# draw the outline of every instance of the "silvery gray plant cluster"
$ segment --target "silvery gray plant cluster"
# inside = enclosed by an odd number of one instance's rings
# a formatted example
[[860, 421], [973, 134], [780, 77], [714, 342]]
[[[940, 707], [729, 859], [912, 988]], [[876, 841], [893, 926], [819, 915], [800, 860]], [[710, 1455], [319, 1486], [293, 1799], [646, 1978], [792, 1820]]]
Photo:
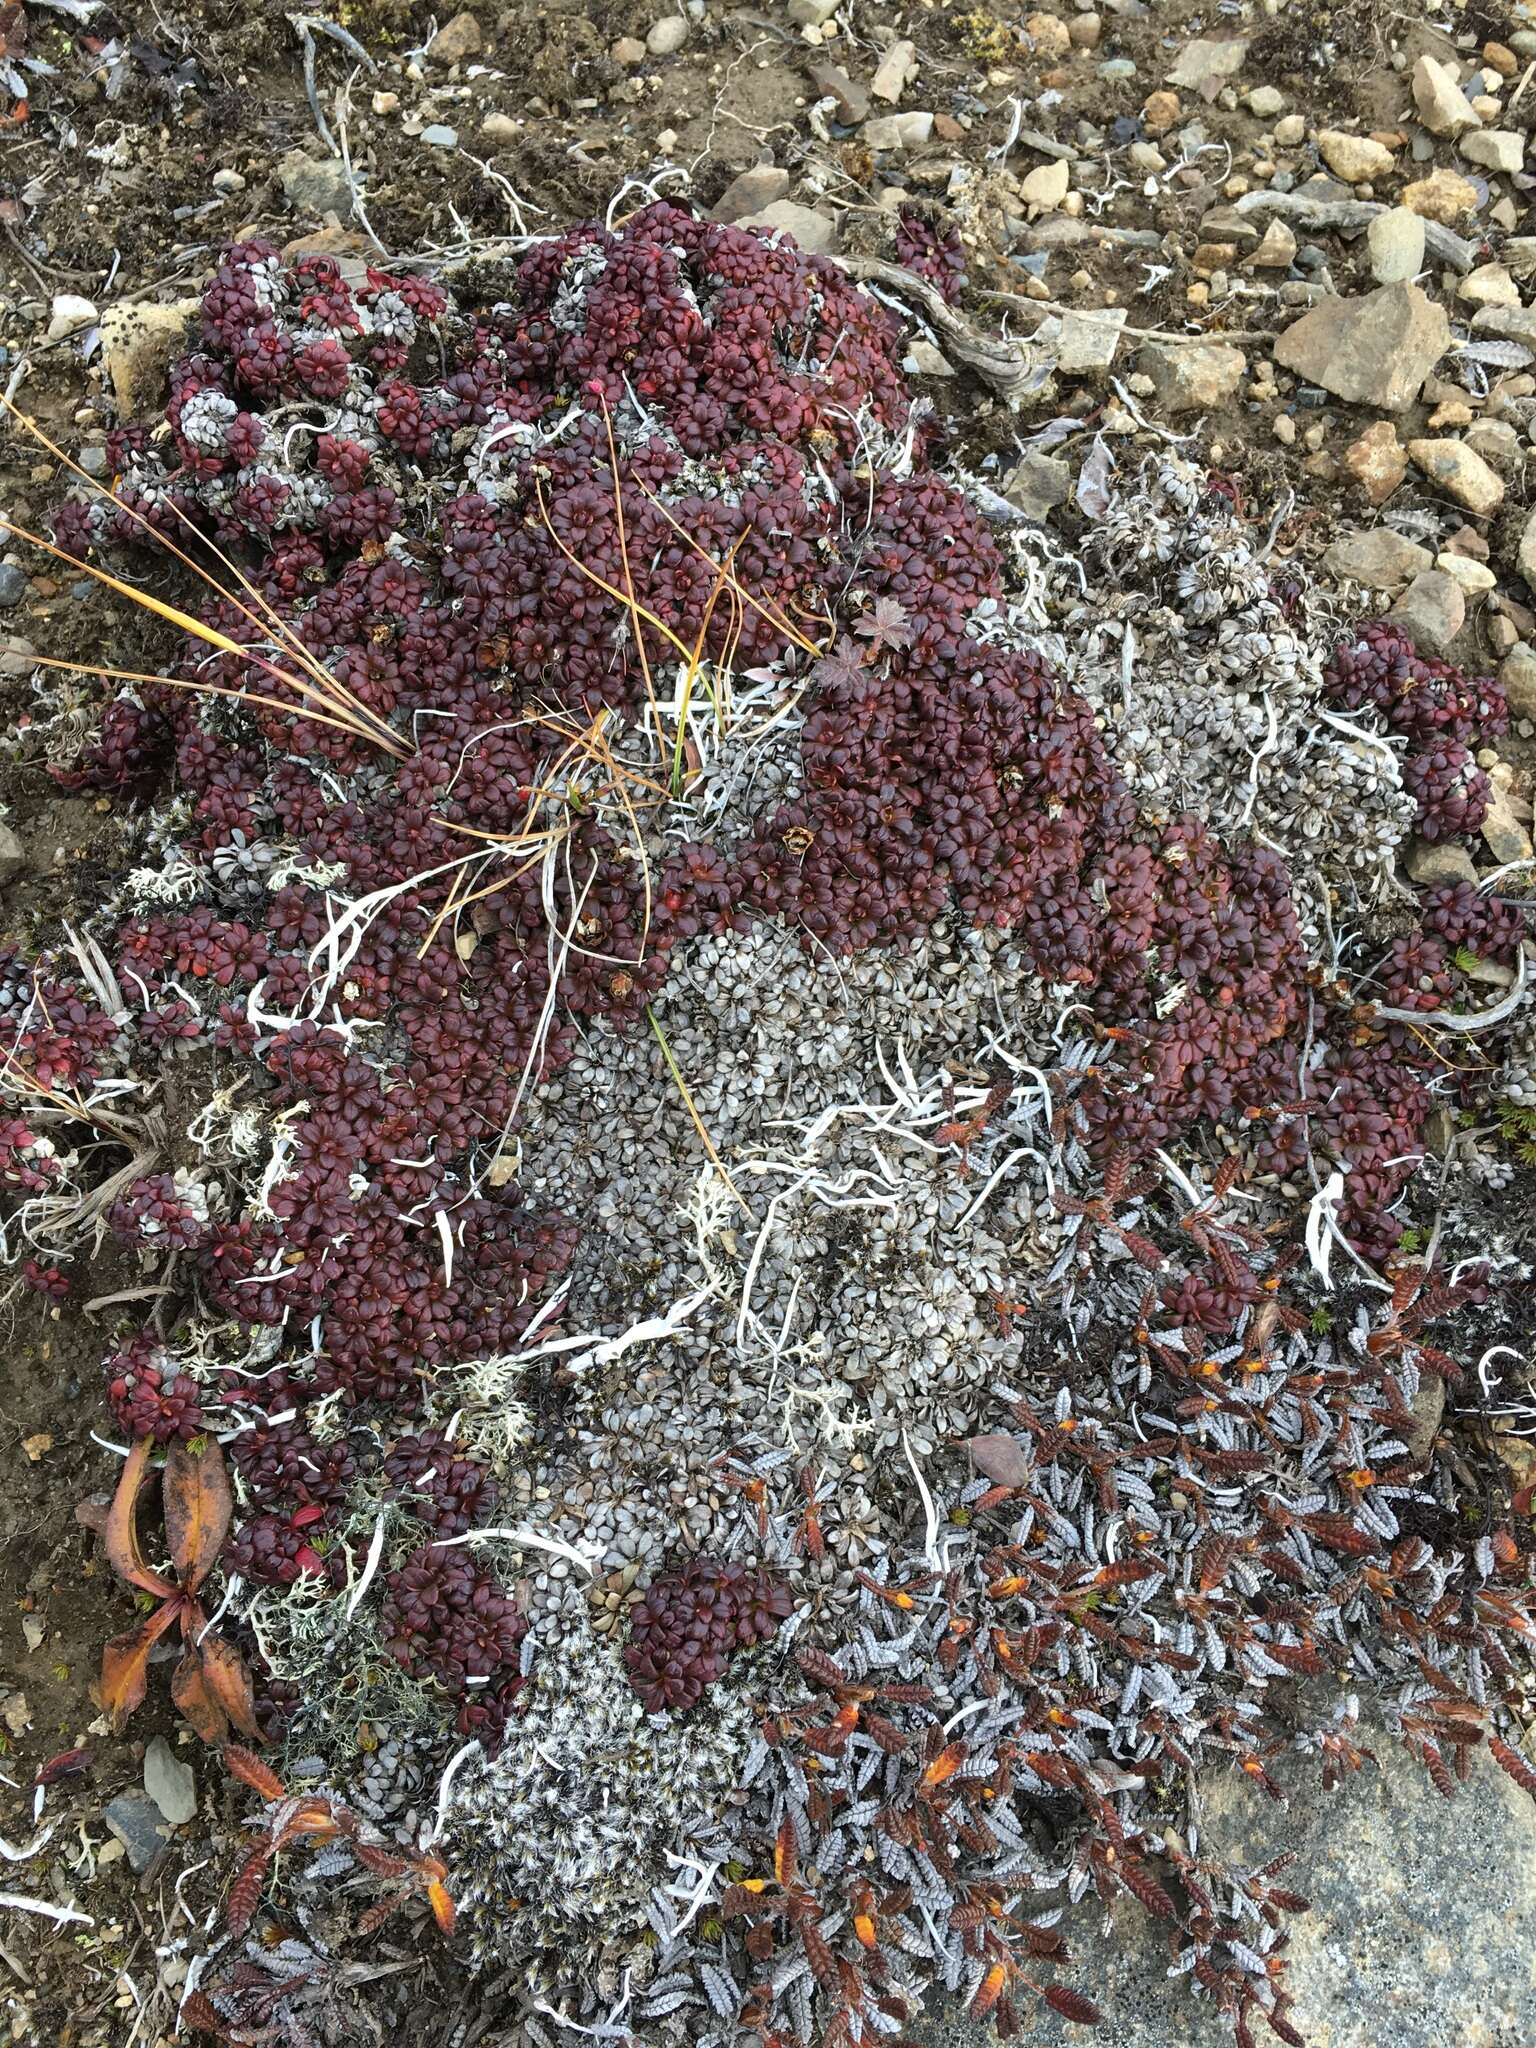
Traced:
[[[1185, 1459], [1172, 1495], [1138, 1472], [1139, 1446], [1170, 1424], [1147, 1410], [1148, 1356], [1129, 1339], [1149, 1278], [1127, 1249], [1142, 1197], [1120, 1203], [1113, 1231], [1061, 1204], [1096, 1192], [1100, 1177], [1052, 1117], [1094, 1057], [1074, 989], [1042, 983], [1009, 935], [940, 924], [912, 948], [835, 961], [775, 925], [680, 947], [647, 1029], [588, 1023], [562, 1070], [534, 1091], [498, 1169], [582, 1230], [556, 1324], [540, 1318], [515, 1356], [468, 1360], [429, 1392], [429, 1419], [493, 1461], [502, 1490], [496, 1528], [469, 1537], [528, 1603], [524, 1708], [495, 1759], [431, 1736], [405, 1685], [390, 1687], [388, 1740], [342, 1789], [381, 1824], [434, 1832], [479, 1958], [514, 1970], [530, 2041], [569, 2042], [573, 2029], [735, 2048], [753, 1983], [722, 1913], [788, 1828], [826, 1899], [816, 1911], [786, 1891], [769, 1981], [785, 2020], [810, 2042], [828, 2010], [802, 1921], [827, 1942], [846, 1939], [858, 1873], [911, 1894], [880, 1932], [893, 1991], [975, 1996], [987, 1962], [955, 1929], [971, 1893], [994, 1887], [1047, 1946], [1055, 1913], [1102, 1881], [1088, 1835], [1043, 1824], [1064, 1781], [1109, 1810], [1138, 1856], [1183, 1857], [1218, 1900], [1214, 1933], [1179, 1947], [1179, 1968], [1248, 1976], [1262, 2004], [1275, 1932], [1250, 1875], [1205, 1869], [1185, 1811], [1141, 1797], [1162, 1767], [1257, 1749], [1267, 1686], [1296, 1672], [1298, 1626], [1263, 1622], [1238, 1645], [1200, 1607], [1211, 1535], [1264, 1533], [1252, 1486]], [[980, 612], [972, 630], [1041, 649], [1090, 700], [1145, 812], [1196, 811], [1221, 835], [1256, 834], [1286, 856], [1313, 943], [1338, 966], [1335, 921], [1394, 894], [1393, 863], [1413, 817], [1390, 743], [1324, 707], [1320, 674], [1337, 622], [1303, 571], [1202, 492], [1197, 470], [1164, 456], [1128, 479], [1078, 561], [1021, 533], [1019, 597]], [[1003, 1537], [1061, 1571], [1109, 1569], [1154, 1535], [1179, 1556], [1178, 1573], [1131, 1586], [1119, 1618], [1171, 1653], [1141, 1660], [1074, 1625], [1056, 1639], [1046, 1673], [1053, 1699], [1113, 1686], [1117, 1716], [1084, 1711], [1044, 1736], [999, 1676], [987, 1618], [998, 1579], [969, 1517], [981, 1493], [964, 1441], [1001, 1428], [1024, 1392], [1057, 1424], [1081, 1422], [1118, 1463], [1113, 1507], [1085, 1462], [1029, 1465], [1033, 1501]], [[647, 1716], [622, 1673], [623, 1603], [654, 1574], [694, 1553], [767, 1561], [791, 1580], [796, 1618], [683, 1721]], [[1264, 1426], [1296, 1459], [1295, 1514], [1347, 1518], [1391, 1542], [1403, 1499], [1448, 1510], [1449, 1480], [1351, 1490], [1340, 1473], [1405, 1458], [1400, 1415], [1366, 1385], [1324, 1434], [1291, 1393], [1276, 1393]], [[378, 1655], [355, 1584], [325, 1595], [260, 1592], [249, 1607], [279, 1677], [371, 1668]], [[936, 1729], [962, 1746], [961, 1787], [1013, 1782], [947, 1869], [880, 1821], [914, 1811], [913, 1758]], [[794, 718], [709, 755], [690, 801], [720, 840], [797, 787]], [[836, 1756], [760, 1736], [765, 1701], [814, 1727], [842, 1695], [795, 1660], [819, 1644], [847, 1688], [926, 1688], [930, 1703], [890, 1709], [908, 1755], [857, 1732]], [[1294, 1524], [1274, 1540], [1324, 1593], [1307, 1627], [1409, 1718], [1432, 1687], [1348, 1643], [1352, 1569]], [[360, 1492], [346, 1547], [387, 1571], [420, 1539], [408, 1517]], [[1284, 1337], [1279, 1363], [1365, 1356], [1366, 1321]], [[1211, 1165], [1184, 1147], [1158, 1165], [1176, 1214], [1209, 1199]], [[1216, 1414], [1202, 1438], [1214, 1455], [1242, 1455], [1260, 1440], [1248, 1415]], [[1273, 1187], [1245, 1191], [1243, 1221], [1259, 1230], [1292, 1204]], [[1026, 1588], [995, 1614], [1006, 1634], [1048, 1619]], [[1485, 1558], [1430, 1589], [1471, 1598], [1493, 1567]], [[1248, 1598], [1278, 1582], [1236, 1556], [1223, 1566]], [[1433, 1646], [1450, 1682], [1477, 1689], [1478, 1670]], [[283, 1142], [278, 1128], [248, 1172], [259, 1182]], [[1407, 1400], [1421, 1389], [1407, 1357], [1397, 1373]], [[1255, 1408], [1271, 1387], [1258, 1372], [1243, 1391]], [[300, 1714], [297, 1741], [317, 1739], [320, 1717]], [[1529, 1051], [1516, 1099], [1536, 1099]], [[871, 2010], [870, 2034], [901, 2029]]]

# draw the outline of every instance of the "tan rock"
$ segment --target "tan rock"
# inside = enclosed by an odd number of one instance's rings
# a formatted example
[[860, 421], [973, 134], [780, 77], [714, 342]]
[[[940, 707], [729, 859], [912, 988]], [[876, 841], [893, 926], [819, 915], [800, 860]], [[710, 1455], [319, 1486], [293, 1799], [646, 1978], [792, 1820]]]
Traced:
[[1370, 137], [1355, 135], [1338, 129], [1323, 129], [1318, 135], [1318, 147], [1323, 160], [1335, 175], [1352, 184], [1374, 181], [1387, 175], [1393, 169], [1394, 159], [1392, 151]]
[[143, 417], [161, 406], [170, 362], [184, 351], [189, 330], [202, 309], [198, 298], [188, 298], [169, 303], [138, 303], [107, 307], [99, 319], [104, 361], [120, 419]]
[[1285, 222], [1277, 217], [1271, 220], [1262, 240], [1254, 250], [1248, 260], [1251, 267], [1263, 269], [1286, 269], [1294, 260], [1298, 244], [1295, 234]]
[[1407, 473], [1408, 457], [1398, 440], [1396, 429], [1392, 422], [1382, 419], [1366, 429], [1344, 450], [1343, 466], [1360, 486], [1373, 507], [1381, 505], [1402, 482]]
[[1453, 139], [1480, 124], [1479, 117], [1467, 100], [1453, 71], [1430, 54], [1419, 56], [1412, 75], [1412, 91], [1419, 118], [1432, 134], [1442, 138]]
[[1058, 208], [1066, 197], [1070, 186], [1070, 173], [1068, 165], [1061, 161], [1054, 161], [1032, 169], [1020, 182], [1020, 194], [1031, 207], [1046, 211]]
[[892, 105], [898, 104], [907, 85], [917, 69], [915, 44], [909, 40], [899, 40], [890, 45], [875, 72], [870, 87], [872, 96]]
[[1508, 269], [1500, 263], [1487, 263], [1477, 267], [1461, 280], [1457, 290], [1458, 300], [1474, 306], [1517, 306], [1521, 304], [1520, 293]]
[[1023, 28], [1042, 60], [1051, 63], [1058, 62], [1069, 55], [1072, 47], [1070, 31], [1066, 23], [1058, 16], [1045, 12], [1033, 12], [1024, 19]]
[[1450, 169], [1439, 168], [1425, 178], [1408, 184], [1401, 193], [1401, 203], [1416, 214], [1444, 225], [1452, 225], [1477, 206], [1477, 189], [1466, 177]]
[[1434, 565], [1429, 551], [1384, 526], [1360, 533], [1343, 535], [1332, 543], [1323, 556], [1323, 566], [1329, 575], [1395, 594]]
[[1446, 312], [1412, 283], [1387, 284], [1360, 298], [1330, 298], [1316, 306], [1280, 336], [1274, 348], [1275, 362], [1343, 399], [1401, 412], [1415, 400], [1426, 378], [1449, 346], [1450, 330]]
[[1505, 495], [1505, 483], [1488, 464], [1462, 441], [1452, 438], [1421, 437], [1408, 441], [1408, 453], [1413, 461], [1433, 483], [1476, 516], [1487, 517], [1497, 510]]
[[1158, 137], [1168, 132], [1182, 116], [1182, 107], [1178, 94], [1171, 91], [1159, 90], [1150, 94], [1144, 103], [1141, 115], [1143, 126], [1149, 136]]
[[456, 14], [437, 31], [428, 46], [428, 54], [434, 61], [447, 65], [465, 61], [481, 52], [484, 40], [481, 25], [472, 12], [465, 10]]

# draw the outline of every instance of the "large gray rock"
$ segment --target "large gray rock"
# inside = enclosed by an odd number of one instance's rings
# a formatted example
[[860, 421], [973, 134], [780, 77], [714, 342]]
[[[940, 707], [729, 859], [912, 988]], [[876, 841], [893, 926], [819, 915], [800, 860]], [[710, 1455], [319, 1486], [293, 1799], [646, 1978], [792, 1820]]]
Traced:
[[1429, 551], [1385, 526], [1342, 536], [1331, 544], [1323, 558], [1323, 569], [1336, 578], [1353, 580], [1368, 588], [1395, 592], [1403, 588], [1417, 575], [1431, 569], [1435, 562]]
[[[1311, 1899], [1312, 1912], [1289, 1918], [1288, 1978], [1297, 2001], [1291, 2019], [1311, 2048], [1532, 2048], [1536, 2025], [1536, 1805], [1493, 1765], [1477, 1755], [1469, 1782], [1450, 1803], [1440, 1799], [1420, 1766], [1386, 1733], [1365, 1736], [1377, 1759], [1330, 1794], [1322, 1792], [1315, 1761], [1288, 1757], [1269, 1767], [1290, 1795], [1281, 1809], [1236, 1768], [1213, 1771], [1202, 1780], [1204, 1845], [1246, 1865], [1261, 1865], [1283, 1849], [1297, 1855], [1282, 1882]], [[1062, 2022], [1023, 1992], [1018, 1999], [1033, 2048], [1231, 2048], [1232, 2030], [1181, 1980], [1169, 1980], [1165, 1931], [1128, 1899], [1113, 1911], [1114, 1939], [1104, 1936], [1100, 1909], [1081, 1907], [1064, 1928], [1077, 1962], [1065, 1980], [1095, 1999], [1107, 2014], [1106, 2025], [1090, 2033]], [[931, 2048], [991, 2048], [990, 2030], [962, 2017], [942, 2016], [915, 2030]], [[1256, 2021], [1255, 2039], [1273, 2040]]]
[[1400, 412], [1415, 401], [1426, 379], [1449, 345], [1450, 329], [1445, 311], [1414, 284], [1402, 282], [1384, 285], [1361, 298], [1330, 298], [1314, 308], [1280, 335], [1273, 354], [1280, 366], [1348, 401]]
[[1248, 365], [1242, 351], [1225, 344], [1148, 344], [1138, 354], [1138, 366], [1154, 383], [1156, 404], [1165, 415], [1206, 410], [1221, 404], [1235, 394]]
[[288, 152], [277, 164], [277, 175], [284, 195], [292, 206], [301, 213], [319, 217], [332, 213], [344, 220], [350, 219], [353, 207], [353, 195], [345, 164], [338, 156], [320, 161], [297, 147]]
[[1389, 615], [1420, 648], [1441, 656], [1446, 654], [1465, 623], [1466, 595], [1459, 583], [1450, 575], [1436, 568], [1417, 574], [1394, 604]]
[[200, 314], [201, 300], [189, 298], [166, 304], [151, 302], [110, 306], [103, 312], [100, 325], [105, 365], [120, 419], [137, 419], [161, 407], [170, 362], [186, 349], [190, 330]]

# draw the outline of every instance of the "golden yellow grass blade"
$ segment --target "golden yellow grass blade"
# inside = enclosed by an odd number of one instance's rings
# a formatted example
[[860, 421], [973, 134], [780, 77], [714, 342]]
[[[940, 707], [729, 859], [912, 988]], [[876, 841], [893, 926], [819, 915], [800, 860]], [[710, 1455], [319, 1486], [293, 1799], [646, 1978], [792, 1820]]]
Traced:
[[[373, 744], [373, 734], [360, 732], [356, 726], [346, 720], [250, 689], [179, 678], [157, 673], [126, 671], [102, 664], [73, 662], [54, 657], [33, 655], [29, 657], [35, 666], [71, 673], [106, 677], [113, 680], [156, 684], [193, 693], [228, 697], [243, 703], [257, 704], [291, 716], [302, 716], [307, 722], [323, 724]], [[395, 749], [398, 758], [405, 758], [404, 749]]]
[[[357, 708], [364, 720], [383, 725], [369, 709], [327, 671], [302, 640], [226, 554], [206, 535], [196, 537], [220, 561], [260, 609], [261, 617], [247, 609], [186, 553], [149, 521], [139, 510], [100, 484], [69, 457], [30, 416], [22, 413], [9, 398], [0, 393], [0, 403], [32, 437], [93, 492], [139, 525], [153, 540], [180, 561], [216, 595], [233, 606], [253, 627], [272, 631], [288, 652], [328, 691]], [[181, 507], [168, 497], [167, 506], [190, 532], [197, 532]]]
[[719, 1173], [726, 1187], [747, 1214], [752, 1215], [750, 1206], [733, 1181], [708, 1131], [700, 1117], [685, 1079], [677, 1063], [663, 1029], [651, 1005], [646, 1004], [646, 1015], [663, 1054], [666, 1065], [709, 1159]]
[[[31, 543], [70, 568], [78, 570], [220, 652], [237, 656], [307, 699], [317, 696], [330, 707], [333, 722], [363, 739], [403, 758], [409, 750], [388, 727], [379, 725], [376, 731], [348, 715], [348, 706], [337, 703], [305, 676], [293, 675], [206, 623], [97, 567], [69, 556], [50, 542], [0, 515], [0, 534], [12, 534]], [[217, 685], [191, 685], [218, 693]], [[300, 707], [282, 704], [278, 707], [292, 711]], [[373, 713], [363, 713], [372, 722]], [[243, 692], [222, 691], [240, 696]]]
[[540, 480], [534, 476], [535, 493], [544, 525], [558, 548], [578, 571], [606, 593], [652, 625], [674, 648], [684, 661], [688, 660], [689, 650], [686, 644], [652, 612], [612, 584], [580, 560], [556, 532], [549, 515]]
[[[824, 647], [803, 635], [775, 606], [770, 610], [769, 601], [757, 599], [733, 574], [730, 584], [736, 594], [761, 615], [777, 632], [807, 653], [818, 656], [825, 652]], [[701, 542], [682, 525], [655, 492], [641, 480], [636, 479], [637, 486], [662, 514], [674, 531], [704, 560], [716, 569], [720, 566]]]

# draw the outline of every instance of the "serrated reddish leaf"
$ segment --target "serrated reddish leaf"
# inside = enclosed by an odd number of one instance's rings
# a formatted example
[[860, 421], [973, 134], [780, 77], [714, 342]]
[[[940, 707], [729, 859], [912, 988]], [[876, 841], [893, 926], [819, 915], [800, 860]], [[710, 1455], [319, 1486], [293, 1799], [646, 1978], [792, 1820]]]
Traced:
[[263, 1760], [255, 1756], [238, 1744], [226, 1742], [222, 1751], [223, 1760], [230, 1773], [268, 1803], [283, 1799], [286, 1789], [282, 1782]]
[[233, 1506], [222, 1450], [215, 1437], [200, 1438], [197, 1451], [178, 1440], [171, 1442], [162, 1485], [168, 1544], [183, 1587], [195, 1595], [222, 1550], [230, 1526]]
[[171, 1582], [149, 1567], [140, 1548], [136, 1518], [137, 1502], [153, 1447], [152, 1439], [144, 1438], [132, 1446], [107, 1514], [103, 1535], [108, 1558], [115, 1573], [126, 1582], [161, 1599], [169, 1599], [177, 1590]]

